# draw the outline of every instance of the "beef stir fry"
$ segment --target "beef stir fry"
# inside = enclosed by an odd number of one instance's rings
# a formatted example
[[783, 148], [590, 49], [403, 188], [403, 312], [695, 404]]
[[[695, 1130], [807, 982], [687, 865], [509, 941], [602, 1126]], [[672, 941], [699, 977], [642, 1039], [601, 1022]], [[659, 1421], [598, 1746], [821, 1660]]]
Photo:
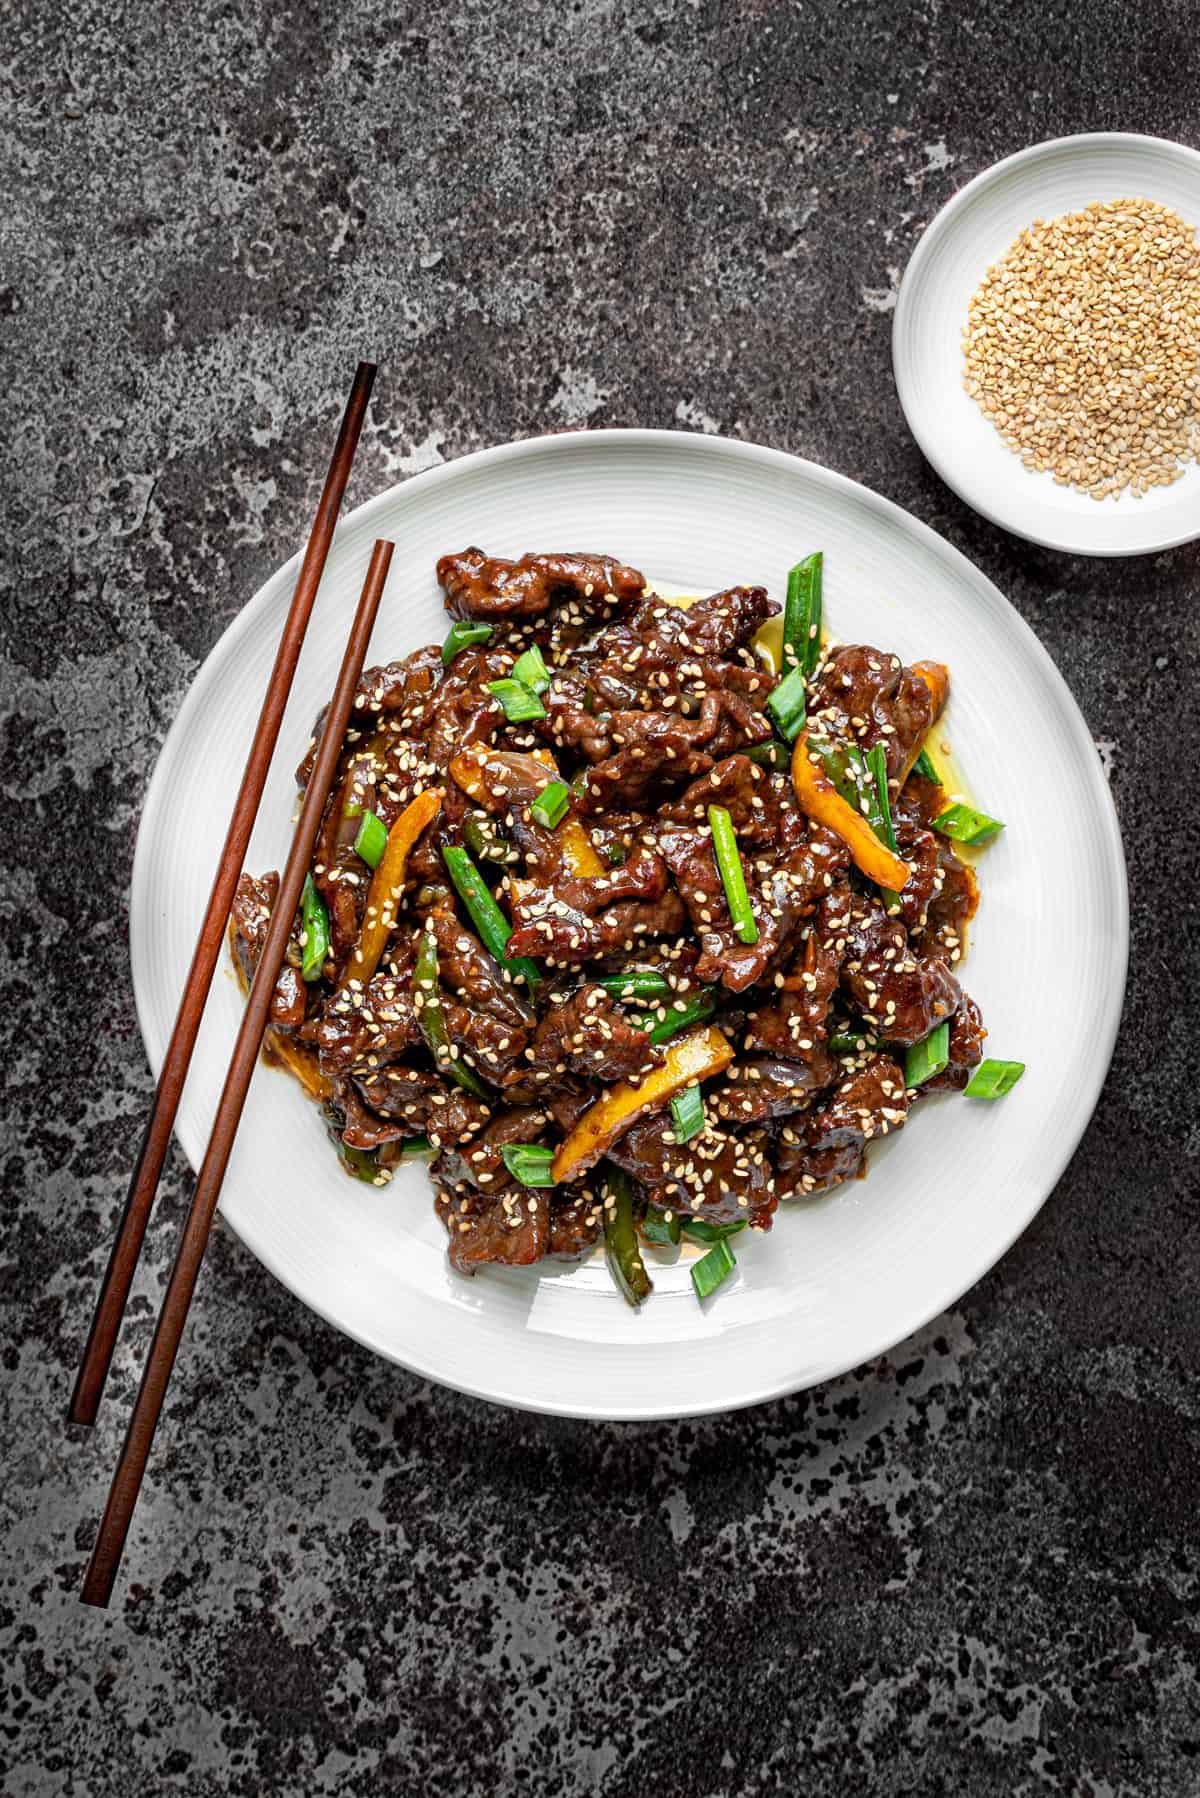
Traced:
[[[863, 1171], [869, 1143], [901, 1129], [923, 1094], [951, 1088], [993, 1098], [1016, 1082], [1021, 1064], [982, 1062], [983, 1022], [957, 976], [978, 887], [954, 842], [983, 842], [1003, 827], [946, 795], [925, 744], [948, 696], [948, 670], [859, 645], [822, 646], [820, 555], [791, 571], [779, 652], [764, 649], [762, 626], [781, 610], [760, 586], [738, 586], [679, 606], [649, 591], [642, 573], [605, 555], [541, 554], [508, 561], [471, 548], [437, 563], [451, 626], [446, 640], [364, 674], [272, 1009], [266, 1053], [288, 1067], [317, 1101], [348, 1170], [381, 1186], [401, 1159], [427, 1156], [455, 1269], [581, 1256], [603, 1240], [617, 1287], [635, 1305], [651, 1290], [641, 1246], [698, 1239], [707, 1249], [691, 1273], [702, 1298], [729, 1273], [737, 1231], [769, 1229], [780, 1202], [815, 1198]], [[252, 978], [279, 880], [242, 874], [230, 926], [242, 973]], [[323, 725], [321, 717], [297, 780], [303, 790]]]

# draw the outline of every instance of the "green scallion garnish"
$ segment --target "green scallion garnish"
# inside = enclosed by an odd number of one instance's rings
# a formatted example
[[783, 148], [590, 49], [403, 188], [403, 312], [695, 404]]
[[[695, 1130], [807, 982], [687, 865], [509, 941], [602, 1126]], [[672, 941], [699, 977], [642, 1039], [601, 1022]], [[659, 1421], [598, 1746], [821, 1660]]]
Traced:
[[486, 948], [513, 980], [523, 977], [531, 992], [536, 992], [541, 977], [536, 964], [526, 957], [507, 958], [506, 949], [512, 928], [467, 852], [459, 847], [445, 847], [442, 852], [445, 864], [455, 887]]
[[613, 997], [622, 1000], [635, 1000], [643, 1002], [650, 1002], [671, 997], [672, 989], [666, 977], [656, 969], [645, 967], [632, 967], [621, 973], [597, 976], [595, 982]]
[[806, 675], [811, 674], [819, 657], [822, 607], [823, 552], [813, 552], [789, 571], [783, 626], [783, 666], [785, 670], [794, 668]]
[[524, 1186], [541, 1188], [554, 1186], [555, 1182], [552, 1174], [553, 1150], [538, 1144], [524, 1143], [509, 1143], [501, 1146], [502, 1158], [509, 1172]]
[[377, 868], [387, 846], [388, 834], [387, 829], [374, 811], [364, 810], [354, 843], [355, 852], [372, 868]]
[[679, 1214], [673, 1211], [669, 1213], [651, 1205], [647, 1210], [641, 1226], [642, 1232], [647, 1241], [658, 1246], [674, 1246], [679, 1244], [681, 1236], [681, 1220]]
[[702, 1243], [711, 1244], [737, 1234], [747, 1227], [748, 1219], [739, 1219], [727, 1225], [718, 1225], [699, 1218], [684, 1218], [682, 1226], [683, 1232], [689, 1239]]
[[708, 1019], [716, 1009], [717, 988], [703, 989], [686, 1001], [675, 1001], [663, 1018], [652, 1012], [639, 1019], [639, 1027], [646, 1031], [652, 1044], [663, 1044], [683, 1030]]
[[740, 752], [756, 764], [766, 766], [774, 770], [786, 772], [790, 765], [790, 752], [785, 744], [776, 740], [771, 740], [766, 742], [753, 745]]
[[488, 689], [501, 703], [507, 720], [512, 723], [521, 723], [544, 718], [546, 713], [539, 697], [521, 681], [511, 678], [504, 678], [488, 683]]
[[968, 845], [980, 846], [990, 841], [1005, 828], [1002, 822], [958, 801], [953, 804], [933, 820], [933, 828], [944, 836]]
[[702, 1301], [710, 1297], [736, 1268], [736, 1258], [727, 1241], [722, 1236], [691, 1268], [691, 1279], [698, 1298]]
[[741, 942], [748, 945], [757, 944], [759, 933], [750, 905], [740, 853], [728, 809], [710, 804], [707, 813], [716, 860], [735, 933]]
[[303, 980], [311, 983], [320, 977], [331, 948], [330, 921], [326, 904], [310, 874], [305, 879], [301, 899], [301, 928], [303, 937], [301, 971]]
[[[875, 744], [865, 758], [868, 775], [874, 791], [874, 803], [870, 820], [875, 833], [890, 851], [897, 853], [896, 835], [891, 814], [886, 756], [883, 744]], [[890, 913], [902, 905], [901, 895], [891, 889], [881, 888], [881, 895], [885, 909]]]
[[984, 1060], [977, 1066], [964, 1090], [965, 1096], [988, 1100], [1000, 1098], [1013, 1089], [1024, 1073], [1026, 1064], [1016, 1061], [1007, 1061], [988, 1058]]
[[651, 1294], [652, 1286], [643, 1261], [633, 1214], [633, 1192], [629, 1175], [609, 1162], [606, 1166], [606, 1194], [603, 1211], [606, 1261], [615, 1284], [628, 1304], [636, 1308]]
[[443, 644], [441, 653], [443, 664], [448, 666], [455, 656], [465, 648], [488, 643], [493, 635], [493, 627], [487, 624], [457, 621], [452, 626]]
[[927, 751], [923, 747], [913, 765], [912, 772], [931, 783], [939, 786], [943, 784]]
[[531, 806], [531, 816], [534, 821], [550, 829], [555, 828], [565, 816], [570, 802], [569, 790], [565, 783], [553, 780], [545, 787]]
[[949, 1039], [950, 1025], [948, 1020], [940, 1024], [925, 1038], [907, 1048], [905, 1056], [905, 1081], [908, 1088], [920, 1086], [944, 1070], [949, 1061]]
[[804, 670], [797, 667], [790, 670], [766, 698], [766, 708], [782, 738], [789, 742], [794, 740], [806, 723], [807, 684]]
[[679, 1145], [685, 1143], [704, 1131], [706, 1120], [703, 1098], [699, 1086], [687, 1088], [670, 1100], [675, 1139]]
[[512, 672], [514, 679], [520, 682], [536, 694], [542, 694], [550, 685], [551, 675], [546, 666], [540, 648], [534, 644], [517, 659]]

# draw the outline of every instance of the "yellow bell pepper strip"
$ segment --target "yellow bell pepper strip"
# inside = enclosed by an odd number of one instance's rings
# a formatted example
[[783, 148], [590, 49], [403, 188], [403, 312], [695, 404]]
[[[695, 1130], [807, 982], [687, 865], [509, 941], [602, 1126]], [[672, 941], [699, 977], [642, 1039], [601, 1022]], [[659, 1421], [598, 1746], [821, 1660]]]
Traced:
[[399, 815], [390, 828], [385, 850], [371, 880], [359, 937], [339, 983], [342, 987], [357, 979], [365, 987], [375, 973], [395, 923], [396, 912], [403, 890], [408, 856], [415, 843], [441, 810], [442, 790], [430, 789], [416, 796]]
[[733, 1049], [721, 1031], [710, 1025], [672, 1042], [662, 1063], [636, 1084], [622, 1082], [606, 1091], [580, 1118], [556, 1152], [552, 1170], [557, 1183], [575, 1179], [605, 1155], [612, 1144], [644, 1114], [662, 1106], [685, 1087], [720, 1073], [733, 1060]]
[[841, 837], [859, 870], [881, 887], [896, 891], [903, 888], [910, 878], [910, 867], [880, 841], [866, 816], [847, 802], [810, 756], [806, 731], [797, 738], [792, 763], [793, 785], [801, 808], [808, 817]]
[[333, 1086], [321, 1070], [316, 1055], [285, 1032], [269, 1027], [263, 1037], [263, 1059], [269, 1064], [279, 1064], [299, 1081], [308, 1096], [320, 1102], [332, 1098]]

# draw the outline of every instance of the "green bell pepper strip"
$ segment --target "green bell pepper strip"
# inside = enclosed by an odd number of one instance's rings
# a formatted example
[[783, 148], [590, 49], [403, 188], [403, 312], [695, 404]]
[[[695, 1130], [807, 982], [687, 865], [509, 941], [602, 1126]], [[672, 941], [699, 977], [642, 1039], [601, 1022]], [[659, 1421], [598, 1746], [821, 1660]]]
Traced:
[[507, 958], [506, 949], [512, 928], [467, 852], [458, 847], [445, 847], [441, 853], [452, 881], [486, 948], [513, 980], [524, 979], [531, 993], [536, 992], [542, 978], [534, 961], [524, 957]]
[[783, 666], [785, 670], [794, 668], [806, 676], [812, 673], [819, 657], [822, 613], [823, 552], [813, 552], [789, 570], [783, 626]]
[[707, 813], [717, 867], [720, 874], [735, 934], [744, 945], [757, 944], [759, 933], [750, 905], [742, 862], [730, 814], [726, 808], [709, 804]]
[[606, 1260], [615, 1284], [628, 1303], [635, 1308], [641, 1305], [653, 1289], [643, 1261], [633, 1216], [632, 1185], [626, 1173], [609, 1162], [606, 1171], [607, 1193], [603, 1209]]
[[490, 1098], [489, 1089], [480, 1076], [454, 1051], [450, 1041], [438, 983], [438, 966], [436, 942], [432, 933], [427, 930], [422, 932], [412, 980], [413, 1004], [418, 1025], [440, 1073], [454, 1081], [466, 1091], [482, 1099]]
[[310, 874], [305, 879], [301, 899], [301, 926], [303, 937], [301, 972], [303, 980], [310, 983], [321, 977], [322, 970], [331, 950], [330, 920], [326, 904]]

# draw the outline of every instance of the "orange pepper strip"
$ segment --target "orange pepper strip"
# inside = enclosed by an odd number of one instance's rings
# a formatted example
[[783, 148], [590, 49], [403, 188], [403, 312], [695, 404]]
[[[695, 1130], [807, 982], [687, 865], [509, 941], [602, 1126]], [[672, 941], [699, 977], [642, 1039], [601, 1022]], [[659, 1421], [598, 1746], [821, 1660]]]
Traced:
[[792, 762], [793, 783], [800, 806], [807, 816], [837, 834], [845, 842], [857, 867], [881, 887], [894, 891], [901, 890], [910, 878], [910, 867], [882, 843], [866, 817], [845, 801], [822, 771], [808, 756], [807, 731], [802, 731], [796, 741]]
[[391, 826], [383, 855], [373, 875], [368, 891], [362, 926], [355, 948], [339, 983], [340, 988], [357, 979], [365, 986], [374, 975], [395, 922], [397, 907], [403, 892], [407, 860], [413, 845], [442, 809], [442, 791], [433, 788], [417, 795], [399, 815]]
[[[950, 681], [949, 670], [945, 665], [923, 660], [911, 665], [911, 671], [927, 688], [932, 698], [934, 709], [930, 726], [931, 730], [944, 709], [948, 697]], [[923, 746], [923, 740], [915, 744], [900, 772], [899, 784], [901, 789], [912, 770]]]
[[263, 1060], [269, 1063], [277, 1063], [298, 1080], [308, 1095], [315, 1100], [322, 1101], [332, 1096], [332, 1084], [320, 1068], [316, 1055], [304, 1046], [296, 1042], [286, 1033], [271, 1027], [265, 1032], [263, 1044]]
[[556, 1182], [571, 1181], [601, 1158], [624, 1131], [645, 1113], [662, 1106], [686, 1086], [719, 1073], [733, 1060], [733, 1049], [721, 1031], [710, 1025], [678, 1038], [668, 1046], [663, 1063], [635, 1085], [623, 1082], [607, 1090], [580, 1118], [556, 1152], [551, 1169]]

